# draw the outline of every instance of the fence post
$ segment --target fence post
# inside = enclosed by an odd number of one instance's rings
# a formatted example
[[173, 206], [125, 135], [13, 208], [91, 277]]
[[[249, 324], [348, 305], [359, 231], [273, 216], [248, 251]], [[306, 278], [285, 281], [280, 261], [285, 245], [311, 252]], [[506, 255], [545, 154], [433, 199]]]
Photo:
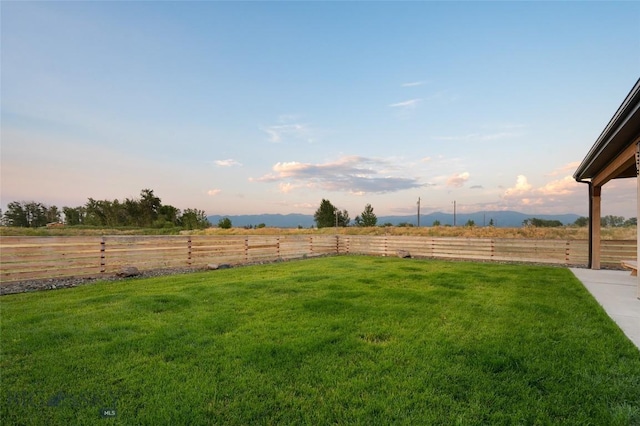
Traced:
[[100, 272], [101, 274], [105, 273], [106, 269], [106, 242], [104, 237], [101, 238], [100, 249]]
[[187, 263], [189, 267], [192, 265], [192, 241], [191, 236], [188, 236], [187, 246], [188, 248], [188, 254]]
[[569, 265], [570, 263], [570, 240], [566, 240], [565, 251], [565, 265]]
[[309, 254], [310, 256], [313, 255], [313, 236], [310, 236], [309, 239]]
[[495, 250], [495, 242], [493, 238], [491, 238], [490, 241], [491, 251], [490, 256], [490, 260], [493, 261]]
[[280, 237], [277, 237], [276, 243], [277, 253], [277, 257], [279, 260], [280, 256]]
[[247, 236], [244, 240], [244, 246], [245, 262], [248, 262], [248, 258], [249, 256], [248, 252], [249, 248], [249, 241]]

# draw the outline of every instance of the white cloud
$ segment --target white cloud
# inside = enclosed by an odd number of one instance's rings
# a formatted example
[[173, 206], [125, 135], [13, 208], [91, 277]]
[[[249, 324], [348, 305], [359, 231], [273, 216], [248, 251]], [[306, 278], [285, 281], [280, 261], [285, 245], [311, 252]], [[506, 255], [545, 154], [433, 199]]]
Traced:
[[217, 166], [224, 167], [241, 166], [242, 164], [235, 160], [231, 159], [227, 159], [225, 160], [216, 160], [215, 163]]
[[435, 140], [444, 141], [467, 142], [485, 142], [498, 140], [512, 138], [520, 136], [520, 134], [511, 132], [497, 132], [495, 133], [484, 134], [478, 133], [473, 133], [464, 135], [454, 136], [441, 136], [432, 138]]
[[410, 100], [409, 100], [392, 104], [389, 105], [389, 107], [400, 108], [414, 108], [423, 100], [421, 99], [412, 99]]
[[403, 82], [402, 87], [412, 87], [424, 85], [427, 82], [423, 81], [418, 81], [414, 82], [404, 83]]
[[294, 114], [283, 114], [278, 117], [278, 123], [260, 128], [268, 135], [268, 140], [273, 143], [278, 143], [283, 142], [289, 139], [298, 140], [303, 140], [312, 144], [316, 138], [317, 131], [308, 124], [298, 122], [299, 116]]
[[395, 164], [387, 160], [369, 158], [357, 156], [345, 156], [334, 162], [318, 164], [295, 162], [278, 162], [272, 168], [273, 172], [251, 181], [268, 183], [277, 182], [281, 192], [287, 193], [300, 188], [340, 192], [346, 192], [353, 195], [361, 195], [371, 193], [390, 193], [423, 186], [417, 178], [405, 177], [406, 173], [399, 164]]
[[446, 135], [433, 137], [434, 140], [442, 141], [465, 142], [487, 142], [511, 139], [521, 137], [523, 134], [523, 130], [526, 126], [518, 124], [508, 123], [495, 125], [483, 125], [479, 127], [484, 131], [470, 133], [459, 135]]
[[515, 186], [507, 189], [505, 192], [505, 196], [516, 196], [520, 194], [526, 194], [532, 189], [532, 185], [528, 183], [527, 177], [523, 175], [518, 175], [517, 177]]
[[539, 187], [532, 185], [524, 175], [519, 175], [514, 186], [506, 189], [502, 197], [502, 201], [507, 208], [526, 210], [531, 211], [532, 207], [536, 207], [539, 212], [568, 212], [574, 210], [577, 205], [583, 204], [586, 199], [583, 195], [583, 186], [575, 181], [572, 177], [567, 175], [560, 179], [550, 181]]
[[215, 196], [219, 194], [223, 190], [219, 189], [210, 189], [212, 190], [208, 190], [207, 193], [210, 196]]
[[303, 138], [310, 132], [305, 124], [286, 124], [284, 125], [274, 125], [261, 129], [269, 135], [269, 141], [275, 143], [279, 143], [285, 138], [290, 137], [298, 139], [299, 138]]
[[540, 194], [544, 196], [554, 196], [572, 194], [581, 187], [571, 176], [565, 176], [564, 178], [550, 182], [545, 185], [539, 189]]

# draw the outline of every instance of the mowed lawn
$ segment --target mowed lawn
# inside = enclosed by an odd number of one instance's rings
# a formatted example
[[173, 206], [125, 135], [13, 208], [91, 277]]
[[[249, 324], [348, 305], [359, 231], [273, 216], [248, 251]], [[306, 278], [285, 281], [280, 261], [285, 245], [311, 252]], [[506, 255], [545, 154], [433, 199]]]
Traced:
[[569, 270], [562, 268], [354, 256], [339, 256], [148, 279], [98, 283], [72, 289], [4, 296], [0, 298], [1, 320], [1, 423], [45, 425], [91, 424], [162, 425], [201, 424], [363, 424], [572, 424], [619, 425], [640, 424], [640, 352], [619, 330]]

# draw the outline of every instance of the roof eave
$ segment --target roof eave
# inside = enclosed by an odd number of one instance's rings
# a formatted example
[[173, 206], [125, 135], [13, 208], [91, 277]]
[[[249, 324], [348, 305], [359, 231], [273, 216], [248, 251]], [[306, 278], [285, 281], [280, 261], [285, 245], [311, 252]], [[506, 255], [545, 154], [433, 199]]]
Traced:
[[[593, 170], [595, 160], [602, 160], [602, 156], [614, 139], [619, 144], [627, 144], [633, 141], [630, 139], [626, 141], [616, 140], [625, 125], [631, 121], [637, 122], [640, 121], [640, 80], [639, 78], [633, 87], [607, 125], [576, 170], [573, 176], [576, 181], [584, 181], [590, 179], [595, 175], [596, 171]], [[605, 164], [614, 158], [605, 158]]]

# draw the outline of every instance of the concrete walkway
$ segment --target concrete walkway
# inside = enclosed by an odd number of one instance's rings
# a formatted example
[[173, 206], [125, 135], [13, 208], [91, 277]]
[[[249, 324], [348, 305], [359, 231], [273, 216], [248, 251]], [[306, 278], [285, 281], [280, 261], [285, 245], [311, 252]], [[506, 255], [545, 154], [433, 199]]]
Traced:
[[597, 270], [570, 268], [573, 273], [585, 286], [588, 290], [633, 343], [640, 349], [640, 301], [637, 297], [637, 277], [632, 277], [629, 271]]

